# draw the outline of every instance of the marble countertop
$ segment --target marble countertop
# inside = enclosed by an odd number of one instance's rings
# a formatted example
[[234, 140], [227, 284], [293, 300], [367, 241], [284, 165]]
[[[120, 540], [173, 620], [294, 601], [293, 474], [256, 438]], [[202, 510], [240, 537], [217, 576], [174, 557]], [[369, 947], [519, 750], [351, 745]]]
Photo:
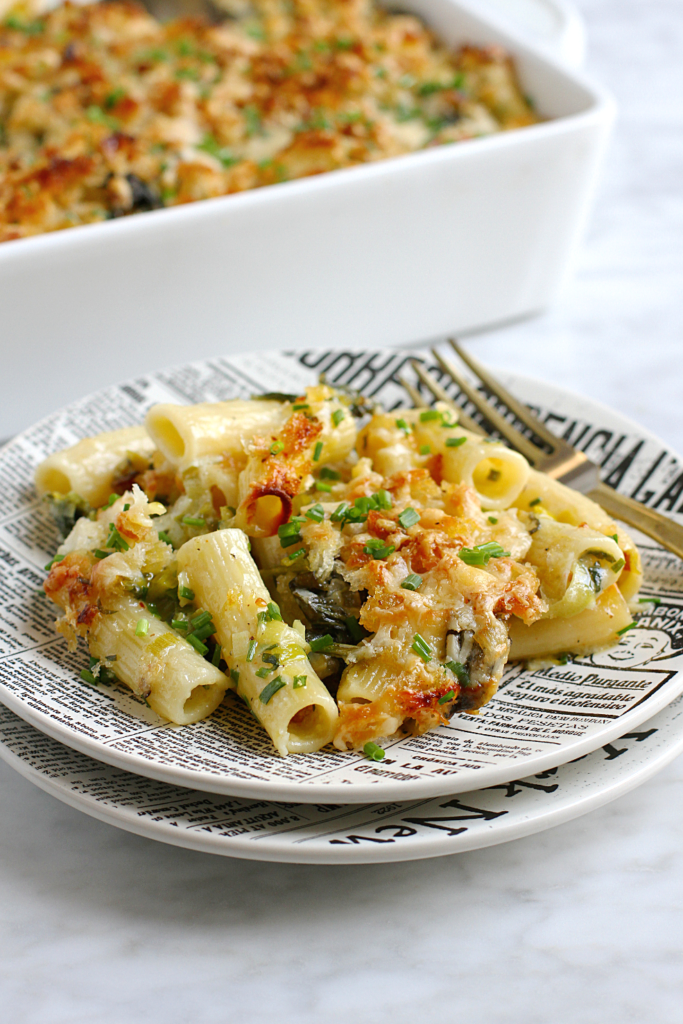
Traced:
[[[185, 1024], [346, 1022], [355, 1018], [381, 1024], [412, 1024], [419, 1017], [435, 1024], [464, 1020], [471, 1024], [621, 1024], [644, 1021], [679, 1022], [683, 936], [683, 760], [679, 760], [639, 790], [574, 822], [507, 845], [437, 860], [383, 866], [313, 867], [242, 862], [170, 848], [111, 828], [58, 803], [0, 763], [0, 1003], [11, 1024]], [[681, 282], [683, 274], [683, 134], [681, 130], [683, 6], [671, 0], [581, 0], [588, 27], [588, 68], [616, 93], [621, 112], [591, 225], [573, 278], [555, 309], [542, 317], [471, 340], [473, 351], [488, 362], [560, 383], [620, 409], [683, 451], [681, 400], [683, 373]]]

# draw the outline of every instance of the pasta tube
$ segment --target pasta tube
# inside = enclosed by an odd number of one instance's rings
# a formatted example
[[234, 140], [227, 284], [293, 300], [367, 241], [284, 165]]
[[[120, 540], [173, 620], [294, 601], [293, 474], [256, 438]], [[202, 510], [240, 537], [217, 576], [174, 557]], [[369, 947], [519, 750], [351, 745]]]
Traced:
[[487, 510], [506, 510], [519, 497], [527, 481], [530, 467], [524, 457], [501, 444], [469, 438], [463, 444], [447, 449], [443, 457], [443, 478], [450, 482], [462, 482], [474, 488], [483, 508]]
[[232, 400], [218, 403], [204, 403], [195, 405], [157, 404], [150, 409], [145, 420], [147, 430], [156, 445], [166, 458], [182, 472], [186, 468], [212, 458], [222, 457], [227, 453], [242, 452], [244, 439], [250, 439], [254, 434], [279, 430], [288, 418], [290, 406], [277, 401]]
[[540, 619], [527, 627], [519, 618], [511, 617], [509, 624], [509, 635], [511, 643], [509, 660], [521, 660], [567, 653], [579, 654], [591, 652], [618, 641], [617, 633], [633, 620], [622, 593], [614, 584], [598, 596], [593, 607], [587, 608], [570, 618]]
[[227, 529], [191, 539], [178, 552], [179, 571], [185, 574], [198, 602], [211, 614], [223, 652], [237, 686], [237, 690], [268, 733], [280, 755], [295, 752], [309, 753], [324, 747], [333, 738], [338, 714], [334, 700], [311, 667], [305, 653], [305, 641], [299, 632], [282, 621], [278, 607], [274, 605], [249, 552], [248, 539], [240, 530]]
[[518, 507], [536, 512], [546, 512], [558, 521], [576, 526], [585, 525], [608, 536], [616, 535], [618, 544], [623, 554], [625, 564], [619, 577], [618, 585], [627, 601], [632, 600], [642, 584], [642, 569], [640, 555], [630, 535], [605, 512], [596, 502], [584, 495], [531, 468], [525, 489], [513, 503]]
[[300, 493], [315, 464], [341, 460], [349, 454], [357, 437], [352, 413], [340, 401], [331, 388], [323, 385], [306, 389], [306, 402], [296, 403], [291, 415], [277, 435], [253, 439], [249, 460], [239, 479], [239, 501], [234, 524], [252, 537], [265, 537], [274, 535], [280, 525], [288, 521], [291, 514], [293, 498]]
[[[151, 708], [163, 717], [179, 725], [192, 724], [210, 715], [222, 700], [230, 682], [224, 673], [200, 656], [190, 644], [165, 623], [147, 611], [143, 603], [121, 594], [114, 609], [95, 618], [88, 637], [90, 652], [113, 670], [117, 677], [137, 694], [145, 698]], [[146, 632], [141, 636], [141, 622]]]
[[102, 505], [110, 495], [116, 472], [128, 458], [147, 464], [154, 450], [154, 443], [141, 425], [100, 434], [94, 437], [84, 439], [71, 447], [51, 455], [38, 466], [35, 473], [35, 483], [39, 494], [52, 493], [67, 494], [73, 491], [95, 508]]
[[526, 561], [535, 566], [542, 583], [542, 593], [550, 604], [545, 618], [563, 618], [575, 615], [593, 604], [597, 595], [616, 582], [624, 564], [621, 550], [615, 540], [589, 528], [578, 528], [543, 515], [539, 517], [539, 528], [533, 533], [531, 545], [526, 555]]

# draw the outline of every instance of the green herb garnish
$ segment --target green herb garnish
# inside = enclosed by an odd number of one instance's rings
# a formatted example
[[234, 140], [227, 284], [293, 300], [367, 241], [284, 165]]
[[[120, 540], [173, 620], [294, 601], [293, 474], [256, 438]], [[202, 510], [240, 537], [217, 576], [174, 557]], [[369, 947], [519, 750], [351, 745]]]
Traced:
[[458, 447], [465, 443], [467, 439], [466, 437], [460, 437], [456, 438], [448, 438], [445, 443], [447, 447]]
[[277, 691], [286, 686], [286, 680], [279, 676], [269, 682], [260, 693], [259, 696], [260, 702], [267, 705]]
[[187, 635], [187, 640], [203, 657], [208, 651], [208, 647], [197, 637], [191, 633]]
[[389, 557], [395, 550], [395, 545], [387, 544], [378, 538], [371, 538], [366, 544], [363, 549], [364, 553], [377, 560]]
[[423, 580], [421, 576], [412, 572], [400, 584], [401, 588], [411, 591], [417, 591], [422, 584]]
[[462, 548], [458, 555], [462, 561], [471, 566], [486, 566], [491, 558], [505, 557], [509, 557], [510, 553], [505, 551], [498, 542], [492, 541], [487, 543], [475, 546], [474, 548]]
[[310, 650], [315, 653], [322, 652], [334, 643], [334, 639], [331, 635], [327, 634], [321, 637], [310, 640]]
[[408, 529], [418, 523], [420, 519], [419, 513], [411, 507], [408, 507], [401, 512], [398, 517], [398, 522], [404, 529]]
[[319, 503], [317, 503], [305, 512], [305, 517], [317, 523], [319, 523], [323, 521], [325, 517], [325, 512], [323, 506]]
[[370, 741], [365, 744], [363, 748], [364, 753], [368, 759], [375, 761], [382, 761], [385, 757], [385, 751], [375, 743]]
[[426, 664], [432, 659], [432, 653], [428, 643], [418, 632], [414, 636], [411, 648]]

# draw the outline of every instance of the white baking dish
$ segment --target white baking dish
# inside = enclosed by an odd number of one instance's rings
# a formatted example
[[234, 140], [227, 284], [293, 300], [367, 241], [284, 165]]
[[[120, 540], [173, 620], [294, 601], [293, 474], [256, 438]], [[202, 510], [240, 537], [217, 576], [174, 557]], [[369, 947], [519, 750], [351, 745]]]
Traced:
[[502, 44], [514, 54], [523, 86], [547, 121], [532, 127], [244, 193], [0, 245], [0, 297], [3, 367], [1, 398], [21, 396], [21, 420], [0, 421], [0, 438], [87, 390], [157, 364], [264, 348], [399, 344], [503, 321], [544, 308], [555, 297], [584, 224], [614, 110], [610, 98], [581, 74], [457, 0], [407, 0], [404, 6], [422, 17], [448, 43]]

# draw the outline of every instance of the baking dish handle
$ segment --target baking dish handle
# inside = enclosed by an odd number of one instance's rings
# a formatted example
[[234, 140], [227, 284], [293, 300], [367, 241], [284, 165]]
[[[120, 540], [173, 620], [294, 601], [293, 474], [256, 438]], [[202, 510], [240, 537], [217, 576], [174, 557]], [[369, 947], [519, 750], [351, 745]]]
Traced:
[[530, 41], [542, 46], [568, 66], [579, 68], [585, 60], [586, 43], [585, 24], [577, 8], [568, 0], [479, 0], [479, 4], [529, 37]]

